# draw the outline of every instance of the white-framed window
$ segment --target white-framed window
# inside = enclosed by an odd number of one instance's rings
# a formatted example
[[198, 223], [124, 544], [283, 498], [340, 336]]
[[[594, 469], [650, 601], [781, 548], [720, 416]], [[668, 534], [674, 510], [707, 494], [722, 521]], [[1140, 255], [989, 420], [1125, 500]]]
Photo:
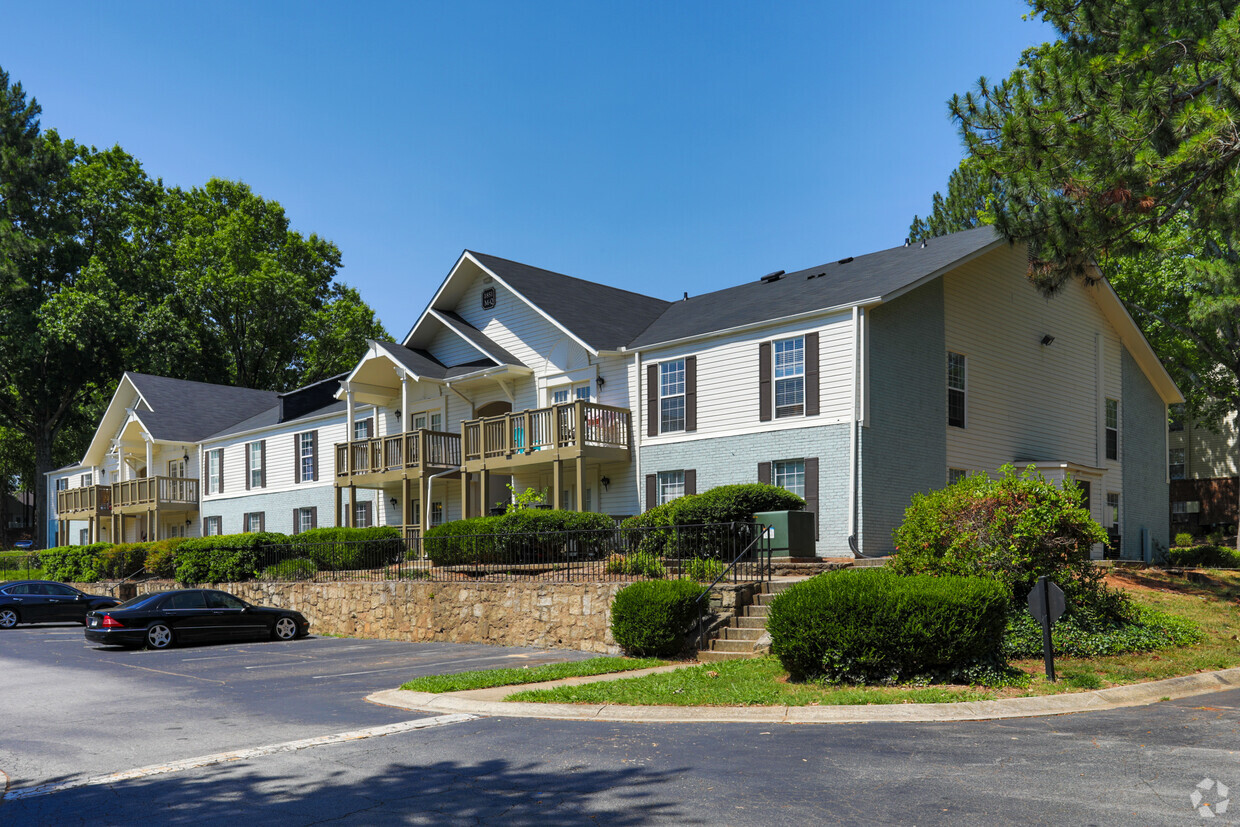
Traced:
[[85, 488], [93, 485], [93, 473], [86, 473], [81, 475], [80, 482], [81, 487]]
[[1107, 460], [1118, 460], [1119, 423], [1119, 404], [1117, 399], [1105, 398], [1105, 455]]
[[429, 412], [425, 411], [414, 413], [411, 418], [412, 430], [428, 429], [434, 431], [443, 431], [443, 416], [442, 412]]
[[203, 536], [217, 536], [222, 534], [222, 517], [218, 516], [208, 516], [203, 519]]
[[569, 402], [570, 396], [570, 390], [567, 386], [561, 388], [553, 389], [552, 394], [552, 404], [565, 404]]
[[264, 530], [264, 512], [253, 512], [245, 514], [245, 531], [249, 533], [257, 533]]
[[443, 524], [444, 520], [444, 509], [443, 502], [436, 501], [431, 503], [430, 516], [430, 526], [437, 526]]
[[63, 477], [65, 478], [60, 478], [55, 481], [55, 490], [58, 491], [67, 490], [68, 486], [68, 477]]
[[1172, 522], [1186, 522], [1188, 519], [1188, 501], [1173, 501], [1171, 504]]
[[443, 432], [443, 414], [438, 412], [430, 414], [430, 430], [439, 432]]
[[297, 510], [297, 523], [294, 529], [296, 533], [300, 533], [311, 530], [315, 527], [315, 516], [313, 507], [302, 507]]
[[685, 359], [662, 362], [659, 366], [659, 413], [660, 417], [659, 428], [660, 433], [683, 431], [685, 427]]
[[354, 504], [354, 527], [361, 528], [370, 527], [372, 524], [372, 502], [359, 502]]
[[372, 437], [373, 433], [373, 417], [367, 417], [367, 418], [355, 421], [353, 425], [354, 430], [353, 439], [358, 440], [368, 439]]
[[805, 382], [804, 337], [797, 337], [792, 339], [778, 340], [773, 343], [774, 367], [774, 414], [776, 418], [804, 415]]
[[263, 487], [264, 477], [264, 452], [262, 442], [253, 442], [247, 444], [246, 449], [248, 453], [249, 463], [249, 488], [259, 488]]
[[89, 544], [89, 529], [79, 529], [79, 545], [85, 546]]
[[962, 354], [949, 351], [947, 355], [948, 419], [948, 426], [966, 428], [966, 406], [967, 372], [966, 357]]
[[169, 460], [167, 464], [168, 470], [168, 476], [171, 478], [186, 478], [187, 474], [186, 461], [184, 458]]
[[774, 485], [782, 488], [803, 498], [805, 497], [805, 460], [784, 460], [772, 462], [772, 480]]
[[215, 449], [207, 453], [208, 468], [207, 485], [208, 489], [207, 494], [221, 492], [222, 453], [223, 449]]
[[965, 469], [953, 468], [948, 468], [947, 481], [949, 485], [955, 484], [967, 476], [967, 472]]
[[590, 385], [588, 382], [574, 386], [573, 390], [574, 398], [575, 400], [588, 402], [591, 401], [591, 392]]
[[1169, 461], [1169, 477], [1173, 480], [1182, 480], [1186, 478], [1186, 449], [1182, 448], [1171, 448], [1168, 453]]
[[662, 505], [685, 495], [685, 474], [683, 470], [657, 472], [657, 483], [658, 505]]
[[1119, 534], [1120, 518], [1120, 494], [1117, 492], [1107, 492], [1106, 499], [1106, 509], [1105, 520], [1113, 534]]
[[299, 481], [304, 482], [313, 481], [315, 476], [315, 443], [314, 432], [303, 432], [298, 435], [298, 459]]
[[1186, 409], [1184, 403], [1181, 403], [1170, 406], [1168, 427], [1168, 431], [1175, 432], [1183, 431], [1185, 427]]

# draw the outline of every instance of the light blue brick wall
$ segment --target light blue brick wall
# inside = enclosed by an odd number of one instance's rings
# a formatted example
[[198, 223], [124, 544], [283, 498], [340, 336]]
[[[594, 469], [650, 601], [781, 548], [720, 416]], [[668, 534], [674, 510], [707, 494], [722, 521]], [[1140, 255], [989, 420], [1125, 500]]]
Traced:
[[851, 556], [846, 541], [847, 511], [848, 425], [830, 425], [688, 441], [641, 448], [641, 475], [638, 486], [644, 509], [652, 505], [645, 503], [645, 475], [663, 471], [695, 469], [697, 474], [697, 492], [720, 485], [757, 482], [757, 463], [786, 459], [817, 457], [819, 461], [819, 539], [816, 552], [820, 556]]
[[1122, 557], [1126, 559], [1141, 558], [1140, 531], [1144, 528], [1150, 532], [1152, 547], [1168, 548], [1170, 539], [1169, 508], [1169, 486], [1166, 480], [1166, 409], [1164, 403], [1125, 348], [1122, 354], [1122, 395], [1121, 454], [1123, 477], [1121, 509]]
[[[321, 484], [274, 492], [251, 492], [232, 498], [217, 498], [206, 501], [202, 504], [200, 515], [202, 519], [212, 516], [221, 516], [223, 534], [244, 532], [244, 514], [263, 511], [266, 531], [293, 533], [292, 514], [294, 508], [317, 507], [317, 524], [320, 528], [333, 526], [335, 518], [335, 495], [333, 486]], [[358, 501], [375, 502], [381, 491], [358, 488]], [[378, 525], [383, 524], [383, 505], [377, 504], [372, 506], [373, 521]], [[348, 494], [346, 490], [342, 501], [347, 508]]]
[[868, 312], [869, 340], [870, 399], [868, 425], [861, 429], [860, 517], [861, 549], [868, 555], [893, 552], [892, 532], [900, 523], [914, 493], [944, 487], [946, 474], [946, 351], [944, 325], [944, 294], [941, 280], [936, 280]]

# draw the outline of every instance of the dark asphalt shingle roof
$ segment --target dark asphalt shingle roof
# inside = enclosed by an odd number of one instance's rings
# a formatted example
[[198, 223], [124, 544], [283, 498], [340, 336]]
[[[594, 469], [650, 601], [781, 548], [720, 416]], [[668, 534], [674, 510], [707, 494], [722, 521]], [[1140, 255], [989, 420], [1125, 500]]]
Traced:
[[427, 351], [420, 349], [412, 349], [394, 342], [377, 342], [395, 359], [416, 376], [437, 379], [443, 379], [446, 373], [447, 368]]
[[757, 276], [748, 283], [672, 303], [662, 314], [628, 343], [630, 348], [671, 341], [817, 310], [850, 305], [868, 299], [886, 296], [989, 246], [1002, 237], [989, 226], [930, 239], [924, 249], [919, 243], [858, 256], [846, 263], [834, 262], [786, 274], [772, 283], [762, 283]]
[[668, 308], [669, 302], [633, 292], [591, 282], [485, 254], [469, 251], [481, 264], [544, 311], [580, 339], [598, 350], [614, 350], [627, 344]]
[[278, 408], [278, 395], [274, 392], [205, 383], [127, 372], [127, 376], [152, 409], [139, 411], [139, 417], [154, 438], [169, 441], [197, 442], [230, 426], [254, 416], [270, 408]]
[[453, 311], [441, 310], [435, 310], [434, 312], [455, 332], [475, 345], [499, 364], [525, 367], [517, 358], [496, 343], [479, 330]]
[[281, 409], [278, 405], [261, 412], [256, 415], [236, 423], [209, 436], [203, 441], [208, 441], [261, 428], [290, 423], [295, 423], [302, 420], [333, 413], [343, 413], [347, 407], [345, 401], [334, 401], [330, 404], [281, 421]]

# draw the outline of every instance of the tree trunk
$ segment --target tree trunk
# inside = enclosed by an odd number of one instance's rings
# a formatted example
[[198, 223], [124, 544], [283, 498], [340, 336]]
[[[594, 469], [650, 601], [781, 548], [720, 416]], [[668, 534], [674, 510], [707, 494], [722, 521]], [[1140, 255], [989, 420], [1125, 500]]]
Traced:
[[38, 428], [35, 434], [35, 479], [31, 482], [34, 501], [36, 544], [38, 548], [48, 548], [48, 532], [49, 506], [46, 494], [48, 482], [47, 473], [53, 471], [52, 450], [53, 434], [46, 429]]

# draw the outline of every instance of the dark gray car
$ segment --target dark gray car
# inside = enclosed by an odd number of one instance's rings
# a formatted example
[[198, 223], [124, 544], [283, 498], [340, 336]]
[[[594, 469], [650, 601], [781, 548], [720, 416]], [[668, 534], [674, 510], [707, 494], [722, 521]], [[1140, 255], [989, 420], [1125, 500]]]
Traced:
[[0, 629], [12, 628], [20, 623], [65, 622], [75, 622], [85, 625], [87, 612], [119, 605], [120, 601], [113, 597], [88, 594], [65, 584], [47, 580], [15, 580], [0, 583]]

